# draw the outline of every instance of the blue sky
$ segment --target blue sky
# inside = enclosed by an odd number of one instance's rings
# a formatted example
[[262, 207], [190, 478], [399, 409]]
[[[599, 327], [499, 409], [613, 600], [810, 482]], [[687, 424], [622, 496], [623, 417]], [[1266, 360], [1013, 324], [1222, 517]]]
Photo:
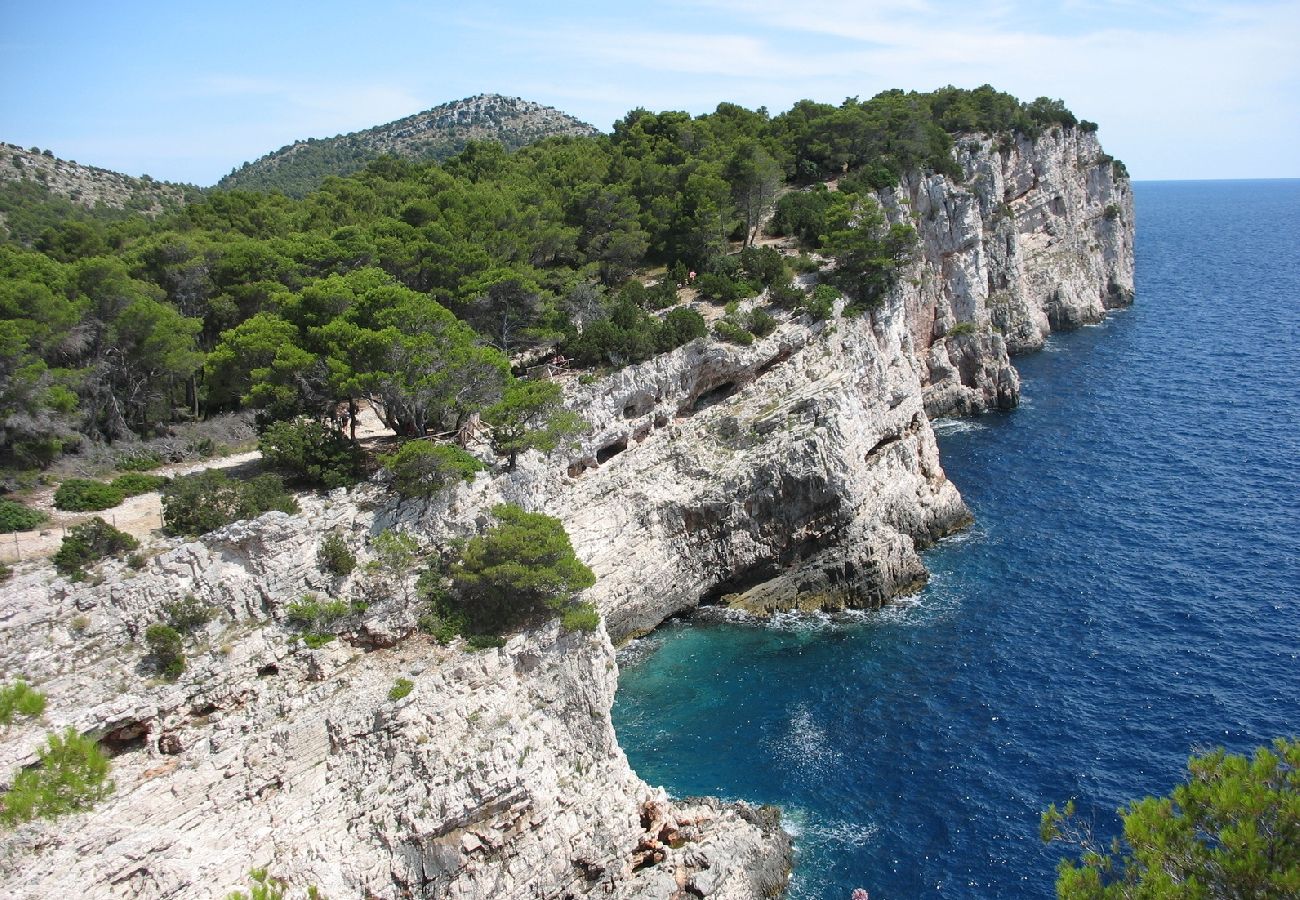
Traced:
[[603, 129], [635, 106], [705, 112], [725, 100], [779, 112], [804, 97], [833, 103], [895, 87], [920, 90], [987, 83], [1025, 98], [1058, 96], [1081, 117], [1100, 122], [1103, 143], [1138, 179], [1300, 177], [1300, 2], [1229, 3], [1180, 0], [957, 0], [670, 0], [658, 3], [574, 2], [565, 3], [273, 2], [6, 2], [0, 39], [0, 139], [132, 174], [210, 184], [236, 166], [300, 138], [330, 136], [374, 125], [475, 93], [496, 92], [554, 105]]

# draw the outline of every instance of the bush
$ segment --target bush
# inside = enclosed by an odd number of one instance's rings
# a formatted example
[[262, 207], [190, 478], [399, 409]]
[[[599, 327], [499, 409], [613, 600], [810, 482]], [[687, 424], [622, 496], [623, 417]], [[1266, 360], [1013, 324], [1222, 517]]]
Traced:
[[162, 465], [164, 461], [160, 455], [152, 451], [127, 452], [119, 456], [115, 463], [115, 467], [126, 472], [147, 472]]
[[62, 574], [76, 578], [84, 574], [85, 567], [110, 556], [115, 556], [137, 548], [139, 544], [135, 538], [113, 527], [98, 516], [70, 528], [52, 559], [56, 569]]
[[0, 582], [3, 582], [12, 577], [13, 572], [12, 568], [3, 562], [0, 562]]
[[158, 623], [149, 626], [145, 633], [145, 643], [158, 670], [167, 678], [173, 680], [183, 673], [186, 667], [183, 651], [183, 637], [175, 628], [165, 624]]
[[768, 296], [771, 302], [778, 307], [784, 309], [795, 309], [803, 305], [807, 297], [807, 293], [791, 280], [771, 286]]
[[193, 475], [178, 477], [163, 489], [162, 498], [164, 530], [171, 535], [198, 536], [235, 521], [252, 518], [273, 510], [293, 513], [299, 511], [295, 499], [285, 491], [283, 481], [276, 475], [264, 475], [245, 481], [235, 481], [220, 470], [210, 469]]
[[975, 323], [968, 321], [963, 321], [955, 323], [946, 333], [946, 336], [951, 337], [973, 334], [977, 331]]
[[337, 599], [322, 601], [313, 594], [307, 594], [299, 601], [290, 604], [287, 609], [286, 621], [292, 627], [298, 630], [305, 645], [312, 649], [318, 649], [336, 638], [333, 630], [339, 621], [358, 610], [346, 601]]
[[696, 286], [702, 298], [717, 303], [725, 303], [751, 296], [755, 293], [750, 286], [726, 276], [706, 273], [697, 277]]
[[11, 827], [36, 818], [52, 819], [61, 815], [85, 810], [112, 793], [115, 785], [108, 779], [109, 763], [96, 742], [70, 728], [62, 735], [54, 734], [48, 735], [46, 747], [40, 749], [38, 766], [17, 772], [11, 789], [3, 795], [0, 821]]
[[499, 505], [492, 510], [499, 523], [466, 543], [461, 558], [451, 569], [459, 611], [465, 616], [467, 627], [475, 634], [494, 634], [523, 625], [547, 614], [561, 611], [575, 593], [596, 583], [593, 572], [576, 557], [567, 534], [560, 520], [541, 514], [529, 513], [514, 505]]
[[18, 502], [12, 500], [4, 499], [0, 501], [0, 533], [6, 533], [31, 530], [48, 520], [48, 516], [41, 511], [29, 508]]
[[714, 326], [715, 332], [721, 339], [744, 346], [752, 345], [754, 341], [754, 335], [742, 326], [730, 318], [724, 318], [717, 321]]
[[403, 677], [399, 677], [390, 689], [388, 693], [388, 699], [391, 701], [397, 701], [407, 696], [412, 692], [414, 685], [412, 681]]
[[204, 604], [191, 594], [181, 600], [164, 607], [170, 626], [179, 632], [187, 634], [195, 631], [207, 624], [214, 617], [215, 611], [211, 606]]
[[447, 445], [435, 445], [423, 440], [415, 440], [404, 443], [396, 453], [383, 457], [382, 463], [393, 474], [393, 486], [403, 498], [429, 498], [457, 481], [472, 481], [476, 473], [486, 468], [477, 458], [458, 447]]
[[39, 717], [44, 711], [46, 704], [45, 696], [28, 685], [20, 679], [13, 683], [0, 688], [0, 725], [9, 728], [16, 716], [31, 718]]
[[767, 337], [777, 328], [777, 323], [774, 317], [762, 309], [753, 309], [749, 314], [747, 322], [749, 331], [757, 338]]
[[258, 447], [267, 463], [280, 470], [293, 481], [331, 489], [356, 483], [361, 473], [362, 455], [357, 445], [342, 433], [316, 420], [300, 419], [274, 423], [265, 428], [258, 440]]
[[1112, 221], [1118, 218], [1120, 213], [1120, 208], [1117, 204], [1111, 203], [1106, 206], [1103, 213], [1104, 217], [1107, 221]]
[[656, 346], [661, 353], [675, 349], [707, 334], [707, 325], [702, 315], [692, 309], [683, 307], [671, 310], [664, 318], [656, 336]]
[[842, 296], [839, 291], [829, 284], [818, 284], [804, 302], [804, 309], [811, 318], [817, 321], [825, 320], [833, 314], [835, 302]]
[[68, 479], [61, 484], [54, 495], [54, 504], [56, 508], [66, 511], [99, 511], [117, 506], [125, 499], [125, 495], [118, 489], [107, 483], [86, 479]]
[[564, 629], [570, 631], [594, 632], [599, 625], [600, 616], [594, 605], [587, 601], [583, 601], [566, 608], [562, 614], [561, 622]]
[[329, 532], [322, 540], [318, 553], [318, 563], [323, 570], [338, 576], [344, 576], [351, 573], [355, 568], [357, 560], [355, 554], [350, 550], [342, 536], [337, 532]]
[[159, 490], [172, 480], [165, 476], [140, 473], [130, 473], [119, 477], [110, 482], [110, 487], [120, 492], [125, 497], [131, 497], [150, 492]]

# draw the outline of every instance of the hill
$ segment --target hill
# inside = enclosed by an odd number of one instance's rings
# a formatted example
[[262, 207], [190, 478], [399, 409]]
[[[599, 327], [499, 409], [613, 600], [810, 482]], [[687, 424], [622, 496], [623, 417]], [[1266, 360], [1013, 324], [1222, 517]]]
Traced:
[[156, 181], [147, 175], [139, 178], [55, 157], [51, 151], [0, 143], [0, 239], [6, 238], [28, 245], [48, 226], [70, 219], [118, 220], [136, 214], [155, 216], [197, 198], [199, 191], [195, 186]]
[[525, 100], [492, 94], [483, 94], [442, 105], [390, 123], [331, 138], [298, 141], [233, 171], [218, 182], [218, 188], [282, 192], [300, 198], [319, 186], [326, 176], [352, 174], [380, 155], [391, 154], [416, 160], [442, 160], [460, 151], [469, 140], [497, 140], [510, 151], [552, 135], [595, 135], [598, 130], [556, 109]]

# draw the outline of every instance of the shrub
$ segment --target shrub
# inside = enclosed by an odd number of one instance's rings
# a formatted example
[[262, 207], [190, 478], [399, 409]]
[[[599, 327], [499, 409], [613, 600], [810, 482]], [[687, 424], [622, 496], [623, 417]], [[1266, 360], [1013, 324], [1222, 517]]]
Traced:
[[70, 528], [53, 558], [56, 570], [65, 575], [76, 577], [84, 574], [84, 568], [105, 558], [136, 549], [139, 545], [135, 538], [113, 527], [98, 516]]
[[0, 502], [0, 533], [32, 530], [47, 520], [48, 516], [41, 511], [29, 508], [18, 502], [2, 498]]
[[98, 511], [118, 506], [126, 496], [118, 489], [107, 483], [86, 479], [68, 479], [61, 484], [54, 495], [54, 504], [56, 508], [66, 511]]
[[0, 582], [6, 581], [12, 576], [13, 572], [12, 568], [3, 562], [0, 562]]
[[945, 334], [950, 337], [954, 337], [964, 335], [974, 334], [977, 329], [974, 322], [966, 321], [956, 322]]
[[403, 677], [399, 677], [390, 689], [388, 693], [388, 699], [391, 701], [397, 701], [407, 696], [412, 692], [414, 685], [412, 681]]
[[170, 626], [179, 632], [188, 634], [194, 632], [208, 623], [214, 617], [215, 611], [211, 606], [204, 604], [191, 594], [181, 600], [164, 607]]
[[46, 704], [45, 696], [28, 685], [20, 679], [13, 683], [0, 688], [0, 725], [9, 728], [16, 716], [31, 718], [39, 717], [44, 711]]
[[394, 489], [404, 498], [431, 497], [458, 480], [472, 481], [475, 474], [486, 468], [478, 459], [458, 447], [447, 445], [435, 445], [423, 440], [414, 440], [403, 444], [397, 452], [382, 459], [382, 464], [392, 472]]
[[724, 275], [712, 274], [704, 274], [697, 277], [696, 286], [701, 297], [714, 303], [725, 303], [744, 298], [754, 293], [749, 286]]
[[787, 309], [796, 309], [806, 301], [807, 293], [792, 281], [787, 281], [772, 286], [769, 292], [769, 298], [772, 303], [780, 308]]
[[271, 510], [293, 513], [298, 511], [297, 502], [285, 491], [283, 481], [277, 476], [267, 474], [245, 481], [233, 481], [221, 470], [210, 469], [193, 475], [178, 477], [164, 488], [162, 498], [164, 530], [171, 535], [197, 536], [238, 520], [253, 518]]
[[362, 458], [359, 448], [346, 435], [316, 420], [300, 419], [273, 423], [264, 430], [258, 440], [258, 447], [267, 462], [295, 481], [331, 489], [355, 483], [360, 478]]
[[48, 735], [46, 747], [40, 749], [38, 766], [17, 772], [10, 790], [3, 795], [0, 822], [12, 826], [38, 818], [52, 819], [65, 814], [84, 810], [111, 794], [115, 785], [108, 779], [109, 763], [96, 742], [69, 728], [63, 735], [55, 734]]
[[183, 651], [183, 637], [175, 628], [165, 624], [158, 623], [149, 626], [145, 633], [145, 643], [158, 670], [167, 678], [173, 680], [183, 673], [186, 667]]
[[1112, 221], [1118, 218], [1120, 212], [1120, 208], [1117, 204], [1111, 203], [1106, 206], [1103, 213], [1104, 217], [1107, 221]]
[[472, 634], [465, 639], [470, 649], [475, 651], [502, 647], [506, 643], [505, 638], [499, 635], [487, 634]]
[[777, 328], [777, 323], [774, 317], [762, 309], [753, 309], [749, 314], [747, 322], [749, 331], [757, 338], [767, 337]]
[[656, 347], [661, 353], [675, 349], [707, 334], [707, 325], [702, 315], [692, 309], [682, 307], [671, 310], [664, 318], [656, 335]]
[[132, 497], [145, 493], [159, 490], [170, 482], [170, 478], [160, 475], [152, 475], [137, 472], [120, 476], [111, 482], [109, 486], [118, 491], [125, 497]]
[[596, 583], [593, 572], [576, 557], [567, 534], [560, 520], [541, 514], [529, 513], [514, 505], [499, 505], [492, 510], [498, 524], [466, 542], [461, 558], [451, 569], [459, 611], [465, 615], [467, 625], [474, 634], [495, 634], [561, 610], [575, 593]]
[[600, 624], [600, 616], [594, 605], [587, 601], [583, 601], [563, 609], [561, 621], [563, 628], [569, 631], [593, 632]]
[[340, 620], [358, 610], [346, 601], [337, 599], [322, 601], [313, 594], [307, 594], [299, 601], [292, 603], [288, 606], [286, 618], [287, 623], [298, 630], [305, 645], [312, 649], [318, 649], [336, 638], [333, 629]]
[[318, 553], [318, 563], [323, 570], [338, 576], [344, 576], [351, 573], [355, 568], [357, 560], [355, 554], [350, 550], [342, 536], [337, 532], [329, 532], [322, 540]]
[[744, 346], [751, 345], [754, 341], [753, 334], [736, 322], [728, 318], [724, 318], [717, 321], [714, 326], [715, 332], [721, 339]]
[[832, 286], [827, 284], [818, 284], [804, 302], [804, 309], [812, 319], [819, 321], [827, 319], [833, 314], [835, 302], [841, 297], [840, 292]]
[[115, 460], [115, 467], [126, 472], [147, 472], [162, 465], [164, 461], [160, 455], [152, 451], [126, 452]]

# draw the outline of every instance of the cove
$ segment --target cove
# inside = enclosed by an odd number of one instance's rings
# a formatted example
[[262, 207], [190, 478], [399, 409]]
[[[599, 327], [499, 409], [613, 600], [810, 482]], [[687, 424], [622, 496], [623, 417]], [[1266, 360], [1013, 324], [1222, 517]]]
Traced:
[[1220, 746], [1239, 752], [1300, 728], [1300, 439], [1294, 421], [1300, 378], [1300, 181], [1137, 183], [1137, 304], [1099, 326], [1053, 337], [1043, 352], [1018, 358], [1024, 402], [1014, 413], [938, 424], [944, 466], [977, 517], [972, 529], [925, 554], [933, 579], [924, 591], [880, 611], [830, 619], [787, 617], [766, 625], [672, 623], [624, 650], [614, 718], [619, 738], [637, 774], [679, 796], [707, 794], [781, 805], [796, 836], [798, 859], [791, 897], [846, 898], [853, 887], [868, 887], [874, 900], [916, 897], [1051, 897], [1057, 849], [1042, 847], [1036, 831], [1042, 807], [1074, 796], [1105, 831], [1121, 802], [1174, 785], [1191, 750]]

